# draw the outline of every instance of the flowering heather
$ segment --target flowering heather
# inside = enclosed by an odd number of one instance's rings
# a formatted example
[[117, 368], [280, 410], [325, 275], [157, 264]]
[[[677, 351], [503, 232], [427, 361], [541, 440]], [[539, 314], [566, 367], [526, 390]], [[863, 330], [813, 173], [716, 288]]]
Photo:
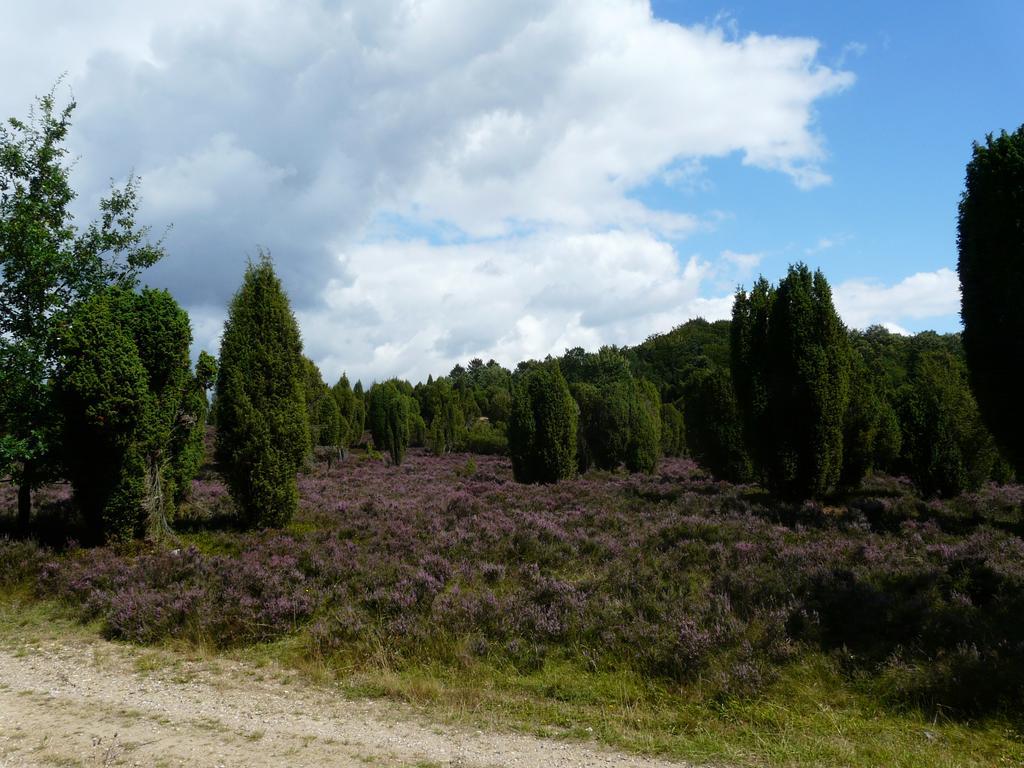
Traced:
[[[555, 657], [592, 669], [628, 668], [670, 683], [696, 683], [725, 695], [749, 695], [769, 681], [780, 664], [809, 647], [836, 654], [856, 673], [886, 684], [902, 698], [970, 710], [1020, 703], [1024, 682], [1024, 543], [1018, 534], [1021, 488], [992, 488], [947, 502], [926, 504], [904, 494], [856, 498], [841, 506], [773, 504], [753, 488], [714, 482], [686, 459], [664, 460], [655, 476], [597, 472], [548, 487], [514, 484], [508, 459], [490, 456], [432, 455], [414, 449], [398, 468], [356, 452], [347, 461], [300, 476], [301, 512], [283, 533], [185, 532], [179, 550], [103, 548], [25, 557], [24, 573], [36, 573], [39, 593], [63, 598], [86, 618], [102, 618], [110, 635], [145, 642], [176, 636], [223, 645], [256, 642], [298, 631], [314, 653], [351, 659], [388, 657], [394, 664], [426, 660], [458, 665], [475, 658], [528, 671]], [[194, 531], [231, 513], [223, 485], [210, 476], [195, 483], [191, 506], [182, 510], [181, 530]], [[0, 573], [16, 570], [20, 544], [0, 542]]]

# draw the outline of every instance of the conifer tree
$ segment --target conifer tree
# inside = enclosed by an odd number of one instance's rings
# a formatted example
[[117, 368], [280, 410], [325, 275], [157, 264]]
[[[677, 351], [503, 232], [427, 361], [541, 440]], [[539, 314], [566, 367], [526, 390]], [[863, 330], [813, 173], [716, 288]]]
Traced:
[[174, 480], [174, 501], [176, 506], [190, 496], [192, 483], [205, 459], [205, 436], [209, 412], [208, 392], [216, 380], [217, 360], [206, 351], [201, 351], [185, 391], [172, 438], [172, 465], [171, 470]]
[[1024, 363], [1024, 214], [1024, 130], [1024, 124], [1012, 134], [988, 135], [984, 145], [976, 144], [966, 170], [966, 187], [959, 204], [958, 235], [959, 258], [958, 265], [962, 299], [963, 341], [973, 390], [985, 421], [1007, 458], [1016, 468], [1018, 475], [1024, 477], [1024, 403], [1021, 398], [1020, 371]]
[[695, 371], [688, 379], [685, 391], [685, 415], [687, 443], [691, 456], [703, 467], [719, 479], [739, 483], [751, 482], [753, 474], [751, 460], [747, 452], [739, 406], [728, 369], [716, 366]]
[[97, 540], [139, 538], [151, 525], [165, 525], [180, 483], [191, 482], [179, 454], [182, 445], [176, 441], [191, 382], [188, 354], [192, 336], [187, 315], [167, 292], [147, 289], [140, 294], [115, 286], [95, 295], [75, 310], [65, 331], [62, 352], [66, 360], [57, 381], [64, 426], [64, 463], [77, 500]]
[[633, 472], [653, 473], [656, 469], [661, 447], [661, 401], [657, 390], [651, 382], [642, 379], [632, 381], [629, 403], [629, 441], [627, 447], [625, 460], [626, 468]]
[[911, 478], [924, 497], [951, 497], [968, 490], [975, 490], [990, 476], [998, 455], [990, 434], [983, 424], [977, 404], [967, 382], [967, 374], [962, 363], [949, 353], [941, 350], [933, 350], [923, 353], [915, 363], [910, 381], [903, 389], [900, 398], [904, 451]]
[[309, 442], [303, 371], [302, 346], [298, 327], [269, 256], [261, 253], [258, 262], [249, 264], [242, 285], [231, 302], [222, 340], [216, 392], [217, 426], [216, 456], [244, 525], [254, 527], [280, 527], [289, 522], [296, 508], [298, 497], [296, 474], [303, 461]]
[[684, 417], [681, 409], [672, 403], [663, 403], [661, 410], [662, 433], [661, 442], [661, 453], [667, 457], [678, 457], [684, 455], [686, 444]]
[[792, 266], [776, 290], [761, 279], [748, 296], [739, 290], [733, 309], [732, 373], [738, 401], [745, 418], [747, 444], [759, 474], [772, 492], [784, 498], [797, 499], [819, 496], [832, 490], [839, 482], [843, 449], [843, 423], [849, 399], [849, 347], [847, 334], [833, 306], [829, 285], [820, 271], [813, 273], [803, 264]]
[[577, 408], [556, 360], [522, 363], [513, 380], [513, 400], [508, 433], [509, 448], [515, 480], [524, 483], [552, 483], [572, 476], [576, 470]]
[[373, 385], [370, 391], [370, 404], [369, 408], [370, 426], [375, 448], [387, 452], [395, 465], [401, 465], [409, 444], [410, 406], [411, 398], [401, 392], [395, 380]]

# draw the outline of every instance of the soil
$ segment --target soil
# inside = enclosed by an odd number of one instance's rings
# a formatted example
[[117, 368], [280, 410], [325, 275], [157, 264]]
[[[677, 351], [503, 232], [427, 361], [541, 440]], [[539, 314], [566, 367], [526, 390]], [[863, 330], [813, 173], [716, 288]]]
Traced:
[[296, 681], [283, 670], [224, 658], [196, 659], [161, 650], [152, 651], [96, 639], [73, 639], [0, 648], [0, 768], [34, 766], [404, 766], [415, 768], [495, 768], [612, 766], [618, 768], [682, 768], [680, 764], [614, 752], [595, 744], [543, 738], [519, 733], [485, 732], [457, 726], [434, 724], [411, 706], [386, 701], [349, 699], [328, 686]]

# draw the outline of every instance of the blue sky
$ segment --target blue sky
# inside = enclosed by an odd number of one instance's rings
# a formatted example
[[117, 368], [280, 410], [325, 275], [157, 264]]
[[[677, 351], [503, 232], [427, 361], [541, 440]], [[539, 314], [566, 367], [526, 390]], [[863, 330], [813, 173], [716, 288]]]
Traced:
[[[1024, 4], [1010, 0], [842, 3], [795, 1], [722, 3], [658, 0], [651, 5], [657, 17], [680, 23], [732, 23], [741, 35], [747, 32], [812, 37], [821, 42], [820, 61], [834, 66], [841, 64], [857, 75], [853, 86], [816, 104], [818, 130], [825, 136], [831, 184], [801, 191], [781, 175], [744, 168], [736, 156], [708, 163], [707, 184], [698, 197], [707, 211], [720, 206], [733, 214], [714, 231], [697, 234], [678, 244], [680, 252], [715, 253], [725, 249], [766, 254], [760, 268], [773, 280], [796, 258], [822, 268], [833, 283], [860, 278], [892, 283], [912, 273], [956, 266], [956, 210], [972, 142], [1003, 129], [1011, 132], [1024, 123]], [[659, 184], [636, 192], [659, 208], [692, 207], [693, 200]], [[909, 330], [959, 330], [956, 314], [906, 321]], [[817, 248], [822, 240], [834, 243], [827, 249]]]
[[418, 381], [476, 356], [510, 365], [578, 345], [633, 344], [695, 316], [728, 317], [734, 288], [762, 274], [775, 281], [798, 260], [825, 271], [844, 321], [856, 328], [879, 322], [895, 330], [957, 330], [955, 211], [973, 140], [1024, 123], [1024, 4], [1017, 2], [690, 2], [662, 0], [180, 0], [173, 5], [119, 0], [38, 0], [10, 5], [0, 34], [0, 115], [20, 115], [65, 72], [57, 99], [78, 101], [70, 138], [79, 222], [91, 220], [110, 179], [141, 176], [142, 220], [164, 233], [168, 256], [144, 276], [149, 284], [169, 288], [192, 316], [196, 348], [217, 349], [227, 304], [257, 248], [269, 249], [296, 311], [307, 351], [331, 382], [343, 371], [365, 381], [396, 375]]

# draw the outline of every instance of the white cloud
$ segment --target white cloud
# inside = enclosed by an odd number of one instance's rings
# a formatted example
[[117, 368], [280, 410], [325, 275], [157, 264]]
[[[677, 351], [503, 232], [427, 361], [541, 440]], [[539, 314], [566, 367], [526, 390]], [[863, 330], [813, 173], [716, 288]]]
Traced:
[[[736, 154], [749, 166], [786, 174], [801, 188], [827, 183], [824, 142], [813, 121], [818, 101], [851, 85], [853, 75], [821, 65], [816, 40], [737, 33], [736, 25], [684, 26], [653, 19], [649, 3], [639, 0], [247, 0], [186, 0], [167, 7], [124, 0], [41, 0], [14, 5], [0, 29], [0, 64], [6, 72], [36, 73], [39, 78], [9, 78], [0, 94], [0, 114], [24, 115], [33, 94], [45, 91], [63, 70], [80, 104], [72, 134], [76, 185], [85, 214], [111, 175], [137, 171], [143, 178], [144, 216], [158, 227], [174, 221], [166, 243], [172, 254], [146, 277], [169, 288], [191, 309], [204, 332], [238, 285], [246, 257], [258, 244], [270, 249], [304, 323], [305, 342], [326, 368], [378, 374], [445, 369], [453, 359], [473, 353], [515, 362], [516, 356], [543, 354], [567, 345], [635, 341], [685, 318], [692, 308], [721, 315], [723, 299], [698, 300], [696, 291], [708, 268], [695, 258], [683, 266], [668, 242], [704, 225], [692, 212], [652, 209], [629, 194], [652, 180], [684, 183], [703, 174], [702, 159]], [[439, 232], [454, 245], [428, 244], [427, 232]]]
[[954, 315], [960, 310], [960, 294], [958, 277], [952, 269], [942, 268], [932, 272], [916, 273], [892, 285], [885, 285], [876, 281], [860, 280], [850, 280], [836, 286], [833, 291], [836, 308], [848, 326], [862, 328], [876, 323], [899, 328], [898, 332], [906, 333], [898, 321], [915, 320]]
[[722, 252], [721, 256], [722, 260], [734, 267], [738, 276], [742, 278], [750, 276], [753, 272], [760, 264], [764, 255], [761, 253], [740, 253], [728, 250]]
[[300, 313], [300, 322], [326, 375], [335, 376], [358, 359], [360, 375], [379, 377], [395, 374], [421, 379], [429, 373], [446, 373], [455, 363], [477, 356], [494, 358], [507, 365], [577, 346], [593, 348], [610, 343], [634, 345], [656, 330], [666, 330], [699, 313], [703, 305], [697, 296], [709, 266], [694, 258], [682, 265], [671, 247], [648, 234], [617, 231], [599, 235], [545, 234], [481, 244], [434, 246], [421, 242], [390, 242], [354, 247], [342, 257], [352, 282], [336, 280], [327, 285], [325, 307]]

